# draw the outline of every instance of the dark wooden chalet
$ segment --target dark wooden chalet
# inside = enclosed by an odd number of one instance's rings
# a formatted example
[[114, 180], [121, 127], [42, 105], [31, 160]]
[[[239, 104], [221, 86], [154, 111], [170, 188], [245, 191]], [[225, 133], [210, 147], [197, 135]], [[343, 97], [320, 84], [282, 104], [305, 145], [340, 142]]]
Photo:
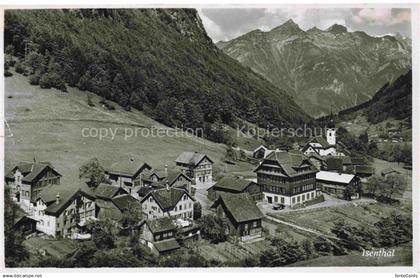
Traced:
[[218, 216], [227, 219], [229, 232], [231, 236], [243, 242], [255, 239], [262, 237], [262, 224], [263, 214], [256, 205], [255, 202], [250, 199], [246, 193], [238, 194], [221, 193], [217, 200], [212, 204], [211, 208], [215, 209]]

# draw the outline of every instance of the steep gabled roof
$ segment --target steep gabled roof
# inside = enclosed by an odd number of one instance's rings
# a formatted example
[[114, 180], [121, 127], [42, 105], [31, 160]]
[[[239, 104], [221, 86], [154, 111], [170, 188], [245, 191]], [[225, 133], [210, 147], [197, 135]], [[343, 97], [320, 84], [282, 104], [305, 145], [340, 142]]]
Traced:
[[218, 190], [216, 189], [226, 189], [232, 191], [238, 192], [242, 192], [249, 186], [255, 182], [248, 180], [235, 177], [226, 176], [221, 179], [215, 184], [207, 190], [212, 189]]
[[175, 161], [178, 163], [186, 164], [188, 165], [195, 166], [201, 162], [204, 158], [206, 158], [212, 163], [214, 162], [205, 154], [194, 152], [184, 152], [180, 154]]
[[[317, 171], [316, 167], [309, 161], [307, 157], [300, 153], [281, 151], [274, 151], [269, 154], [257, 168], [255, 171], [258, 171], [261, 166], [266, 161], [275, 161], [284, 171], [285, 175], [290, 176], [288, 177], [298, 176], [298, 175], [311, 173]], [[308, 170], [301, 172], [297, 170], [303, 166], [308, 166]]]
[[123, 194], [125, 195], [120, 195], [113, 198], [112, 197], [112, 202], [117, 206], [120, 211], [122, 211], [132, 209], [141, 210], [141, 206], [140, 204], [135, 198], [128, 194]]
[[60, 192], [60, 201], [59, 203], [53, 202], [48, 205], [44, 213], [55, 216], [59, 216], [77, 197], [82, 196], [83, 196], [93, 201], [96, 200], [94, 196], [87, 193], [83, 190], [79, 188], [74, 191], [73, 192], [62, 197]]
[[153, 169], [150, 165], [145, 162], [132, 159], [128, 159], [130, 160], [124, 160], [113, 163], [106, 171], [108, 173], [120, 176], [133, 177], [140, 171], [143, 169]]
[[56, 171], [52, 166], [53, 165], [49, 162], [20, 162], [20, 163], [16, 165], [13, 169], [8, 172], [5, 177], [8, 179], [12, 179], [14, 178], [14, 174], [16, 170], [19, 170], [22, 174], [24, 176], [22, 180], [23, 182], [30, 183], [41, 174], [44, 170], [48, 168], [52, 170], [56, 176], [62, 177], [61, 176], [61, 174]]
[[171, 188], [165, 188], [154, 190], [148, 193], [141, 201], [141, 203], [142, 203], [147, 200], [150, 196], [153, 197], [163, 211], [169, 211], [173, 209], [178, 203], [181, 198], [185, 193], [190, 198], [194, 200], [194, 199], [185, 189], [179, 188], [169, 187]]
[[169, 186], [172, 186], [180, 176], [181, 176], [190, 182], [193, 181], [189, 177], [180, 171], [177, 171], [170, 170], [166, 171], [158, 172], [159, 177], [160, 177], [159, 181], [153, 183], [154, 186], [157, 187], [162, 187], [166, 185], [167, 184], [169, 184]]
[[212, 208], [215, 208], [223, 203], [225, 207], [228, 212], [234, 219], [238, 223], [248, 221], [261, 219], [264, 217], [262, 213], [256, 205], [255, 202], [249, 199], [246, 193], [237, 194], [221, 193], [218, 199], [213, 203]]
[[121, 187], [114, 185], [113, 185], [102, 183], [98, 185], [94, 191], [95, 194], [97, 198], [104, 199], [109, 199], [109, 200], [116, 196], [118, 193], [127, 194], [129, 193]]

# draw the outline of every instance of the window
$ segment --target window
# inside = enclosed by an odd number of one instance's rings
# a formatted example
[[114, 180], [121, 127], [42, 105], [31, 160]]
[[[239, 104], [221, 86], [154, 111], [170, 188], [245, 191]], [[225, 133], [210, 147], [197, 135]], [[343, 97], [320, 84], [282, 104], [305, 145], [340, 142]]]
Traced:
[[276, 202], [277, 204], [278, 200], [278, 196], [274, 196], [274, 202]]
[[302, 201], [305, 201], [305, 195], [302, 195]]
[[314, 192], [312, 192], [311, 195], [312, 198], [314, 198]]
[[281, 197], [281, 204], [284, 204], [284, 197]]
[[295, 204], [295, 197], [293, 197], [292, 200], [292, 204]]
[[187, 200], [188, 196], [187, 198], [187, 195], [184, 195], [183, 200]]
[[182, 210], [182, 205], [179, 205], [179, 210]]
[[190, 209], [192, 207], [192, 203], [190, 201], [189, 206]]
[[149, 199], [149, 202], [153, 202], [153, 198], [151, 196]]
[[254, 221], [252, 225], [253, 228], [256, 228], [258, 223], [257, 221]]
[[300, 196], [297, 197], [297, 202], [300, 202]]

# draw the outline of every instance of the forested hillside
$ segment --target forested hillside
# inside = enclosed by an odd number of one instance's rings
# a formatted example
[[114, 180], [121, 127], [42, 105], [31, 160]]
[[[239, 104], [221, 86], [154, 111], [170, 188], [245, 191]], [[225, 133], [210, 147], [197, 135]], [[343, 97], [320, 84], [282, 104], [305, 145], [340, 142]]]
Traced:
[[233, 126], [236, 120], [240, 119], [263, 126], [296, 126], [311, 119], [294, 102], [289, 95], [225, 54], [215, 46], [205, 32], [196, 10], [190, 9], [116, 9], [112, 10], [94, 9], [77, 10], [9, 10], [5, 12], [5, 36], [6, 68], [13, 65], [13, 57], [17, 57], [16, 71], [30, 76], [31, 84], [47, 88], [53, 87], [66, 91], [68, 86], [91, 91], [107, 99], [115, 101], [128, 110], [132, 107], [143, 110], [145, 114], [169, 126], [198, 128], [204, 127], [206, 137], [223, 143], [226, 139], [221, 131], [224, 124]]
[[375, 124], [383, 121], [387, 119], [392, 118], [399, 120], [408, 119], [411, 123], [412, 111], [412, 72], [411, 70], [406, 73], [390, 84], [388, 83], [381, 88], [373, 97], [372, 99], [357, 106], [344, 110], [339, 113], [340, 118], [350, 117], [354, 116], [354, 113], [360, 112], [365, 115], [370, 123]]

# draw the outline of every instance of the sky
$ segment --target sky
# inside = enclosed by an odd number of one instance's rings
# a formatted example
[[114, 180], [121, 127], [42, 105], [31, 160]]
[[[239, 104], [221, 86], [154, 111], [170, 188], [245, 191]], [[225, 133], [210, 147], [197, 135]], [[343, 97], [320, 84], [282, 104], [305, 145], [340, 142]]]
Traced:
[[394, 8], [383, 7], [377, 8], [316, 8], [294, 7], [286, 7], [282, 8], [267, 8], [239, 9], [235, 8], [229, 9], [199, 9], [199, 13], [208, 34], [214, 42], [222, 40], [226, 41], [235, 38], [253, 30], [258, 29], [264, 31], [268, 31], [280, 25], [290, 19], [299, 25], [301, 29], [306, 30], [315, 26], [321, 29], [326, 29], [335, 23], [346, 26], [349, 31], [363, 31], [372, 36], [380, 36], [399, 33], [404, 36], [411, 37], [411, 14], [410, 9]]

